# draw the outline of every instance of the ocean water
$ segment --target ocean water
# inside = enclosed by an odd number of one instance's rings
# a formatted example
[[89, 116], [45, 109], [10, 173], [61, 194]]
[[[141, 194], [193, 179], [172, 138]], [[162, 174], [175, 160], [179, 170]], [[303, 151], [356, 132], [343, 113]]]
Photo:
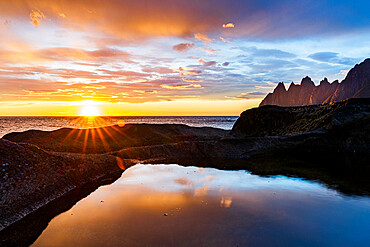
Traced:
[[127, 116], [125, 117], [98, 117], [94, 118], [76, 117], [0, 117], [0, 137], [3, 137], [5, 134], [13, 132], [19, 132], [33, 129], [36, 130], [53, 130], [65, 127], [74, 128], [83, 128], [100, 127], [126, 123], [126, 124], [141, 123], [164, 124], [184, 124], [196, 127], [211, 127], [224, 129], [228, 130], [231, 129], [238, 117], [236, 116]]

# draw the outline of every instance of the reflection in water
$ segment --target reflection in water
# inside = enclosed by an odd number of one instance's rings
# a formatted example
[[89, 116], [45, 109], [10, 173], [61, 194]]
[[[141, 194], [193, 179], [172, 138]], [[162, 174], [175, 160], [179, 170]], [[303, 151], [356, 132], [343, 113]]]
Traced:
[[366, 197], [352, 197], [344, 196], [317, 183], [282, 176], [262, 177], [243, 171], [223, 171], [209, 168], [183, 167], [176, 165], [137, 165], [124, 172], [121, 178], [111, 185], [101, 187], [86, 198], [77, 203], [72, 209], [54, 218], [33, 246], [206, 246], [366, 246], [370, 241], [370, 199]]
[[231, 205], [232, 201], [232, 197], [222, 197], [221, 201], [220, 206], [221, 207], [229, 208]]

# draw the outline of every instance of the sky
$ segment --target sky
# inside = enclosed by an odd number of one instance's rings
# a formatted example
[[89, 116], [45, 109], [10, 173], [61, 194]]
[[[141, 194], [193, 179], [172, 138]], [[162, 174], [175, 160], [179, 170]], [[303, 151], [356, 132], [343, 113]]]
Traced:
[[348, 70], [370, 56], [370, 2], [366, 0], [349, 1], [335, 0], [269, 0], [265, 1], [249, 0], [166, 0], [160, 1], [132, 0], [0, 0], [0, 115], [69, 116], [78, 115], [85, 106], [96, 106], [102, 115], [239, 115], [243, 110], [257, 106], [267, 93], [271, 92], [278, 82], [288, 83], [292, 81], [299, 83], [303, 77], [310, 76], [317, 85], [325, 76], [331, 81], [344, 79]]

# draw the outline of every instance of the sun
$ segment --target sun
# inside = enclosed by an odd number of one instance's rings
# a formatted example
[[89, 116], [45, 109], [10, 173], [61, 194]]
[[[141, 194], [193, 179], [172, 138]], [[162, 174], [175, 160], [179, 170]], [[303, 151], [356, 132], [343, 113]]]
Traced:
[[86, 116], [88, 117], [99, 116], [101, 115], [100, 112], [99, 108], [95, 106], [84, 106], [81, 110], [79, 116]]

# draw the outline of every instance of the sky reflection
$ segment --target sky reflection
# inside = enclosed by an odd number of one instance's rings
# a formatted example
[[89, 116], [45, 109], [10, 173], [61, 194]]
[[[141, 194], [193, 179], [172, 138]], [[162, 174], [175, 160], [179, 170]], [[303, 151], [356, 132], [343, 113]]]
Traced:
[[370, 199], [366, 197], [352, 197], [344, 196], [317, 183], [282, 176], [272, 177], [262, 177], [243, 171], [224, 171], [208, 168], [184, 167], [176, 165], [137, 165], [125, 171], [121, 178], [111, 185], [101, 187], [86, 198], [77, 203], [72, 209], [54, 218], [33, 246], [272, 246], [365, 246], [370, 240], [368, 233], [370, 226]]

